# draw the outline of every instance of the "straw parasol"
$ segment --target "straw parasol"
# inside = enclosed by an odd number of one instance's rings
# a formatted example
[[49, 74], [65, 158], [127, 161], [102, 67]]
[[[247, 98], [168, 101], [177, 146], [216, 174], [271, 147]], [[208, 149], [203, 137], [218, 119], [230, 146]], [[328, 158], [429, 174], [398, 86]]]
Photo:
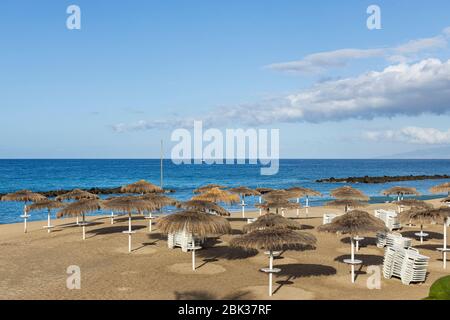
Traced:
[[248, 196], [256, 196], [261, 194], [257, 191], [244, 186], [239, 186], [241, 187], [237, 187], [229, 189], [230, 192], [238, 194], [241, 198], [242, 214], [242, 218], [245, 218], [245, 205], [246, 207], [245, 201], [245, 197]]
[[147, 194], [148, 193], [163, 193], [164, 191], [162, 188], [144, 180], [140, 180], [140, 181], [127, 185], [121, 187], [121, 192], [124, 193]]
[[182, 202], [178, 203], [176, 207], [181, 208], [188, 210], [192, 210], [203, 211], [208, 213], [212, 212], [220, 216], [230, 216], [230, 212], [227, 211], [227, 210], [213, 202], [209, 201], [201, 200], [188, 200], [190, 201]]
[[42, 201], [48, 198], [38, 193], [35, 193], [31, 191], [27, 190], [22, 190], [14, 193], [10, 193], [5, 195], [0, 199], [1, 201], [24, 202], [24, 206], [23, 213], [20, 217], [24, 219], [24, 233], [28, 232], [27, 231], [27, 219], [30, 217], [27, 213], [27, 203], [29, 202], [33, 202]]
[[244, 226], [243, 231], [247, 233], [252, 231], [257, 230], [276, 227], [294, 229], [300, 230], [302, 227], [300, 224], [292, 220], [290, 220], [277, 214], [269, 213], [261, 216], [255, 221], [251, 223]]
[[103, 207], [112, 210], [128, 214], [128, 230], [123, 232], [124, 234], [128, 234], [128, 252], [131, 253], [131, 235], [136, 232], [132, 230], [131, 223], [131, 219], [133, 212], [141, 213], [145, 211], [151, 211], [157, 209], [158, 205], [154, 202], [150, 200], [144, 199], [142, 197], [134, 196], [126, 196], [122, 197], [115, 197], [110, 199], [103, 202]]
[[282, 200], [266, 201], [267, 202], [261, 204], [257, 204], [256, 207], [263, 209], [264, 209], [268, 212], [270, 212], [270, 208], [275, 208], [277, 214], [279, 213], [279, 209], [281, 209], [282, 215], [283, 217], [284, 215], [284, 210], [289, 209], [298, 209], [302, 206], [298, 203], [289, 202], [288, 200], [284, 200], [280, 199]]
[[272, 296], [272, 277], [273, 273], [279, 272], [281, 269], [273, 269], [273, 252], [277, 250], [302, 250], [308, 247], [312, 247], [316, 244], [317, 240], [312, 234], [305, 232], [299, 232], [286, 228], [273, 227], [269, 228], [259, 229], [235, 238], [231, 240], [230, 245], [233, 247], [240, 247], [246, 249], [254, 249], [261, 250], [261, 249], [269, 251], [269, 268], [260, 269], [264, 272], [269, 273], [269, 296]]
[[292, 192], [291, 192], [281, 189], [277, 190], [274, 190], [269, 192], [262, 195], [262, 198], [267, 201], [274, 201], [287, 200], [296, 198], [296, 195]]
[[413, 208], [404, 212], [400, 213], [400, 221], [413, 221], [420, 224], [420, 232], [416, 235], [420, 235], [420, 239], [422, 244], [424, 235], [423, 230], [423, 224], [434, 223], [442, 223], [444, 226], [444, 241], [443, 248], [439, 248], [438, 250], [442, 251], [443, 255], [444, 255], [443, 260], [444, 268], [446, 268], [446, 253], [448, 252], [447, 245], [447, 229], [448, 219], [450, 216], [450, 207], [442, 207], [440, 208], [425, 208], [427, 209], [419, 208]]
[[[309, 202], [309, 196], [319, 196], [323, 195], [319, 192], [315, 190], [308, 188], [296, 186], [297, 187], [293, 187], [286, 189], [289, 192], [291, 192], [297, 196], [297, 203], [300, 203], [300, 198], [305, 197], [305, 213], [308, 214]], [[299, 211], [297, 208], [297, 216], [299, 216]]]
[[224, 189], [228, 187], [222, 185], [216, 184], [209, 184], [204, 186], [203, 186], [196, 189], [192, 192], [196, 194], [201, 193], [208, 191], [213, 188], [215, 188]]
[[[75, 189], [67, 193], [60, 195], [54, 199], [58, 201], [71, 200], [94, 199], [98, 199], [100, 198], [96, 195], [92, 193], [79, 189]], [[78, 215], [76, 218], [76, 223], [78, 226], [79, 222]]]
[[84, 240], [86, 239], [85, 235], [86, 231], [85, 228], [86, 226], [85, 215], [89, 213], [97, 211], [101, 209], [101, 201], [97, 199], [83, 199], [69, 204], [64, 208], [57, 213], [57, 219], [66, 216], [82, 216], [82, 223], [81, 223], [83, 234], [82, 239]]
[[354, 238], [359, 235], [366, 233], [387, 230], [383, 221], [370, 215], [370, 214], [364, 211], [357, 210], [353, 210], [335, 218], [334, 218], [332, 222], [318, 227], [318, 231], [323, 232], [346, 234], [350, 234], [351, 250], [351, 260], [344, 260], [345, 263], [351, 264], [351, 280], [353, 284], [355, 281], [355, 274], [354, 270], [355, 264], [360, 264], [360, 260], [355, 260], [355, 255]]
[[409, 187], [395, 186], [397, 187], [392, 187], [381, 192], [382, 194], [388, 196], [397, 194], [397, 201], [403, 200], [403, 196], [406, 195], [420, 195], [420, 193], [415, 189], [417, 188]]
[[442, 199], [441, 202], [443, 203], [450, 204], [450, 197], [444, 199]]
[[[164, 207], [169, 206], [176, 206], [180, 203], [176, 199], [160, 194], [152, 193], [148, 193], [150, 194], [145, 194], [139, 197], [142, 199], [151, 201], [154, 203], [158, 210], [160, 210]], [[144, 217], [149, 221], [149, 226], [148, 228], [149, 232], [152, 232], [152, 226], [153, 222], [152, 222], [155, 218], [152, 214], [151, 210], [148, 211], [148, 216]]]
[[361, 191], [350, 186], [344, 186], [332, 190], [329, 194], [338, 200], [331, 201], [327, 203], [327, 206], [334, 207], [340, 207], [345, 206], [345, 212], [349, 212], [349, 207], [356, 208], [364, 206], [369, 199], [370, 198]]
[[[264, 187], [259, 187], [254, 189], [259, 192], [259, 199], [258, 201], [260, 205], [262, 202], [262, 195], [263, 195], [270, 192], [274, 190], [275, 189]], [[260, 208], [259, 208], [259, 214], [261, 217], [262, 213], [262, 209]]]
[[447, 194], [450, 198], [450, 182], [447, 182], [430, 188], [430, 192], [435, 193], [443, 193], [447, 192]]
[[210, 201], [216, 203], [234, 204], [239, 202], [239, 196], [236, 194], [230, 193], [229, 191], [218, 189], [220, 188], [214, 187], [205, 192], [193, 197], [192, 196], [192, 200], [203, 200]]
[[29, 206], [28, 205], [27, 212], [37, 210], [47, 209], [48, 214], [47, 221], [47, 226], [44, 226], [45, 229], [46, 227], [49, 234], [50, 232], [53, 227], [51, 224], [51, 211], [52, 209], [61, 208], [65, 206], [64, 204], [58, 201], [50, 200], [51, 199], [46, 199], [34, 203]]
[[[189, 211], [183, 211], [163, 217], [158, 221], [158, 226], [161, 232], [167, 234], [175, 234], [180, 233], [192, 235], [193, 238], [196, 237], [204, 238], [213, 235], [219, 235], [229, 233], [231, 232], [231, 227], [229, 222], [225, 218], [205, 213], [206, 212], [187, 210]], [[192, 251], [192, 268], [195, 272], [195, 251], [197, 248], [193, 242]]]

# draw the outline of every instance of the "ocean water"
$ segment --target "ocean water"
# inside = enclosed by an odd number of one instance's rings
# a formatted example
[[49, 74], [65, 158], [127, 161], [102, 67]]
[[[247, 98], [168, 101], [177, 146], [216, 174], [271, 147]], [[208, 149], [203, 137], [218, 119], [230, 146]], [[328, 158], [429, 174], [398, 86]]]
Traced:
[[[310, 206], [320, 205], [330, 199], [328, 192], [342, 183], [316, 183], [315, 180], [322, 178], [356, 176], [378, 176], [450, 174], [450, 160], [300, 160], [286, 159], [281, 161], [278, 175], [267, 176], [260, 175], [260, 166], [247, 164], [243, 165], [175, 165], [169, 160], [164, 160], [164, 187], [176, 190], [171, 196], [181, 200], [188, 200], [192, 195], [193, 189], [209, 183], [217, 183], [232, 187], [243, 185], [253, 188], [259, 187], [286, 188], [299, 185], [319, 190], [325, 196], [310, 199]], [[124, 160], [0, 160], [0, 193], [8, 193], [23, 189], [42, 191], [61, 189], [101, 187], [116, 187], [143, 179], [159, 185], [160, 177], [160, 161], [156, 159], [144, 160]], [[382, 202], [387, 199], [380, 195], [380, 191], [394, 185], [414, 186], [423, 194], [422, 198], [430, 198], [428, 190], [433, 185], [445, 182], [445, 180], [426, 180], [418, 181], [397, 182], [384, 184], [361, 184], [353, 185], [372, 197], [372, 202]], [[23, 203], [0, 202], [0, 223], [22, 222], [19, 216], [22, 212]], [[46, 218], [46, 211], [31, 213], [31, 220], [41, 220]], [[249, 207], [259, 199], [248, 198]], [[230, 206], [229, 210], [238, 210], [240, 206]], [[164, 211], [174, 210], [172, 207]]]

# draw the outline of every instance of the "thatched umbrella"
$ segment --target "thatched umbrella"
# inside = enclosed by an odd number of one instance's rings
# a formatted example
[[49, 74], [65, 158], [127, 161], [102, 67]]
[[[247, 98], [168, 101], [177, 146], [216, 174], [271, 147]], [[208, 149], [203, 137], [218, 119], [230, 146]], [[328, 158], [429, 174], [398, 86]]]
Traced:
[[[263, 203], [262, 202], [262, 195], [263, 195], [270, 192], [274, 190], [275, 189], [263, 187], [259, 187], [254, 190], [258, 191], [260, 193], [259, 196], [259, 204]], [[262, 214], [262, 210], [260, 207], [259, 212], [260, 217]]]
[[344, 262], [351, 264], [351, 280], [353, 284], [355, 281], [355, 264], [360, 264], [360, 260], [355, 260], [355, 253], [354, 238], [364, 233], [381, 231], [383, 230], [387, 230], [383, 221], [375, 217], [364, 211], [353, 210], [335, 218], [334, 218], [332, 222], [318, 227], [318, 231], [323, 232], [346, 234], [350, 234], [351, 250], [351, 259]]
[[252, 231], [257, 230], [276, 227], [294, 229], [300, 230], [302, 227], [300, 224], [292, 220], [283, 217], [278, 214], [268, 213], [261, 216], [255, 221], [251, 223], [244, 226], [243, 231], [247, 233]]
[[216, 184], [207, 184], [209, 185], [202, 186], [194, 190], [193, 193], [197, 194], [199, 193], [203, 193], [210, 190], [211, 189], [213, 188], [224, 189], [228, 187], [222, 185]]
[[38, 210], [47, 209], [48, 214], [47, 221], [47, 226], [44, 226], [45, 229], [46, 227], [49, 234], [50, 232], [53, 227], [51, 224], [51, 211], [52, 209], [61, 208], [65, 206], [64, 204], [58, 201], [51, 200], [49, 199], [44, 199], [46, 200], [39, 201], [34, 203], [29, 206], [28, 205], [27, 211], [31, 211]]
[[361, 191], [350, 186], [344, 186], [339, 188], [333, 189], [330, 194], [333, 197], [338, 199], [327, 203], [327, 206], [332, 206], [336, 207], [345, 206], [345, 212], [349, 212], [349, 207], [356, 208], [364, 206], [369, 199], [370, 198]]
[[316, 245], [317, 239], [312, 234], [305, 232], [300, 232], [294, 231], [288, 228], [281, 228], [273, 227], [269, 228], [259, 229], [235, 238], [231, 240], [230, 245], [233, 247], [240, 247], [246, 249], [254, 249], [261, 250], [261, 249], [269, 251], [269, 268], [262, 269], [263, 272], [269, 273], [269, 296], [272, 296], [272, 273], [281, 271], [278, 269], [273, 269], [273, 252], [279, 250], [301, 250]]
[[450, 205], [450, 197], [447, 198], [443, 199], [440, 201], [443, 203], [445, 203]]
[[27, 220], [30, 216], [27, 213], [27, 203], [29, 202], [33, 202], [42, 201], [48, 198], [40, 194], [32, 192], [28, 190], [22, 190], [14, 193], [10, 193], [3, 196], [0, 200], [3, 201], [24, 202], [24, 206], [23, 213], [20, 217], [24, 219], [24, 233], [28, 232], [27, 231]]
[[[300, 187], [296, 186], [298, 187], [294, 187], [286, 189], [289, 193], [290, 192], [294, 193], [297, 197], [297, 203], [300, 203], [300, 198], [306, 197], [305, 198], [305, 213], [308, 214], [309, 202], [309, 196], [319, 196], [323, 195], [319, 192], [310, 188]], [[297, 216], [299, 216], [299, 209], [297, 209]]]
[[121, 192], [124, 193], [144, 194], [151, 193], [161, 193], [165, 191], [162, 188], [144, 180], [140, 180], [140, 181], [127, 185], [121, 187]]
[[[425, 201], [413, 199], [405, 199], [398, 201], [394, 201], [394, 202], [398, 207], [398, 212], [400, 213], [402, 212], [402, 208], [406, 206], [407, 207], [418, 209], [429, 209], [433, 208], [433, 206]], [[411, 221], [408, 224], [408, 226], [412, 226]]]
[[234, 204], [239, 202], [239, 196], [236, 194], [230, 193], [229, 191], [218, 189], [220, 188], [212, 188], [207, 191], [196, 196], [192, 197], [192, 200], [203, 200], [210, 201], [216, 203]]
[[241, 187], [237, 187], [229, 189], [230, 192], [238, 194], [241, 198], [242, 213], [242, 217], [245, 218], [245, 205], [246, 207], [245, 201], [245, 197], [248, 196], [256, 196], [261, 194], [257, 191], [244, 186], [239, 186]]
[[152, 201], [143, 199], [140, 197], [128, 196], [123, 197], [118, 197], [107, 200], [103, 202], [103, 207], [112, 210], [128, 214], [128, 231], [123, 231], [123, 233], [128, 234], [128, 252], [131, 253], [131, 235], [136, 231], [132, 231], [131, 222], [132, 213], [137, 212], [141, 213], [145, 211], [151, 211], [156, 209], [159, 207]]
[[444, 248], [447, 249], [446, 240], [446, 229], [447, 219], [450, 213], [450, 208], [446, 207], [442, 207], [437, 209], [431, 208], [413, 208], [409, 210], [405, 211], [400, 214], [400, 221], [412, 221], [420, 223], [420, 238], [421, 244], [423, 241], [423, 224], [432, 223], [444, 223]]
[[[183, 211], [160, 218], [158, 224], [159, 229], [162, 233], [169, 234], [183, 233], [192, 235], [194, 237], [204, 238], [208, 236], [225, 234], [231, 232], [231, 227], [229, 222], [225, 218], [199, 211]], [[194, 242], [192, 249], [192, 268], [195, 272], [195, 252], [196, 248]]]
[[[73, 189], [73, 190], [67, 193], [60, 195], [55, 198], [55, 200], [60, 201], [69, 200], [73, 200], [94, 199], [98, 199], [100, 198], [96, 195], [92, 193], [79, 189]], [[78, 226], [79, 222], [79, 218], [77, 215], [76, 219], [76, 223]]]
[[392, 187], [388, 189], [382, 191], [382, 194], [388, 196], [395, 194], [397, 195], [397, 201], [403, 200], [403, 196], [406, 195], [420, 195], [420, 193], [415, 189], [417, 188], [409, 187], [395, 186], [397, 187]]
[[230, 212], [225, 209], [219, 205], [215, 203], [210, 201], [200, 200], [188, 200], [190, 201], [181, 202], [177, 204], [177, 208], [182, 208], [186, 210], [190, 210], [203, 211], [208, 213], [212, 212], [220, 216], [230, 216]]
[[275, 209], [277, 214], [279, 213], [279, 209], [281, 209], [282, 215], [283, 217], [284, 215], [284, 210], [289, 209], [298, 209], [302, 206], [298, 203], [289, 202], [288, 200], [275, 200], [273, 201], [267, 201], [261, 204], [257, 204], [256, 207], [263, 209], [264, 209], [268, 212], [270, 212], [270, 208]]
[[450, 251], [447, 247], [447, 226], [449, 221], [450, 215], [450, 207], [443, 207], [439, 208], [412, 209], [407, 211], [401, 214], [401, 219], [416, 220], [421, 223], [421, 235], [423, 228], [423, 223], [427, 223], [431, 222], [436, 223], [442, 223], [444, 228], [443, 235], [443, 248], [438, 248], [438, 250], [442, 252], [443, 256], [443, 268], [446, 268], [447, 254]]
[[[153, 202], [157, 208], [157, 210], [161, 210], [163, 207], [170, 206], [176, 206], [180, 203], [176, 199], [160, 194], [153, 193], [149, 193], [141, 196], [140, 197], [141, 199], [148, 200]], [[149, 222], [149, 232], [152, 232], [152, 221], [154, 218], [152, 214], [152, 213], [151, 209], [148, 213], [149, 215], [145, 217]]]
[[57, 213], [57, 218], [60, 218], [64, 216], [82, 216], [82, 222], [81, 224], [83, 233], [82, 238], [84, 241], [86, 238], [85, 236], [86, 232], [85, 228], [86, 226], [85, 215], [89, 213], [97, 211], [101, 209], [101, 201], [98, 199], [83, 199], [69, 204], [64, 208]]
[[443, 193], [447, 192], [447, 194], [450, 198], [450, 182], [448, 182], [432, 187], [430, 190], [430, 192], [435, 193]]

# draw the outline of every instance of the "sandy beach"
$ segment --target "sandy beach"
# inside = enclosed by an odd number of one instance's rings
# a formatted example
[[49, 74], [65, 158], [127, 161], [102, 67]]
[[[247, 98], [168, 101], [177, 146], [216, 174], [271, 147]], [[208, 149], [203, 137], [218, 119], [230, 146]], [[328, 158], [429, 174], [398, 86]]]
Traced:
[[[29, 222], [28, 234], [23, 234], [23, 223], [0, 225], [0, 299], [267, 299], [267, 275], [258, 270], [269, 263], [263, 252], [254, 253], [228, 247], [228, 243], [233, 236], [240, 234], [243, 226], [247, 223], [238, 212], [229, 217], [234, 233], [210, 240], [207, 247], [197, 252], [197, 271], [190, 271], [191, 255], [178, 249], [168, 249], [165, 236], [160, 235], [155, 226], [152, 233], [148, 233], [147, 221], [139, 215], [133, 219], [133, 229], [137, 231], [133, 236], [133, 250], [130, 255], [127, 251], [127, 236], [121, 233], [127, 228], [127, 218], [119, 218], [113, 226], [108, 217], [95, 216], [88, 219], [93, 224], [87, 227], [87, 240], [81, 241], [81, 228], [73, 225], [74, 219], [53, 219], [55, 227], [49, 235], [43, 227], [45, 221]], [[307, 217], [303, 208], [299, 220], [306, 230], [318, 238], [317, 249], [299, 252], [287, 251], [274, 261], [274, 266], [283, 270], [274, 277], [274, 299], [420, 299], [426, 297], [431, 284], [437, 279], [449, 273], [442, 268], [441, 256], [435, 249], [442, 244], [442, 226], [436, 225], [426, 226], [425, 230], [430, 233], [430, 239], [422, 244], [415, 238], [414, 245], [421, 253], [430, 257], [429, 274], [424, 284], [403, 285], [399, 279], [382, 279], [381, 289], [368, 289], [366, 283], [369, 276], [366, 271], [368, 265], [382, 265], [384, 250], [376, 247], [373, 234], [365, 238], [356, 257], [364, 262], [359, 270], [355, 285], [350, 282], [349, 267], [340, 261], [349, 256], [349, 247], [348, 237], [316, 232], [316, 227], [322, 223], [323, 212], [340, 212], [338, 210], [312, 206]], [[67, 268], [71, 265], [79, 266], [81, 271], [81, 290], [70, 290], [66, 288]], [[371, 213], [376, 208], [392, 208], [391, 204], [373, 204], [366, 209]], [[401, 230], [402, 235], [411, 236], [418, 229], [414, 227]], [[248, 217], [258, 217], [258, 212], [247, 212]], [[286, 216], [295, 217], [295, 211], [290, 211]], [[439, 206], [439, 200], [432, 200], [435, 206]]]

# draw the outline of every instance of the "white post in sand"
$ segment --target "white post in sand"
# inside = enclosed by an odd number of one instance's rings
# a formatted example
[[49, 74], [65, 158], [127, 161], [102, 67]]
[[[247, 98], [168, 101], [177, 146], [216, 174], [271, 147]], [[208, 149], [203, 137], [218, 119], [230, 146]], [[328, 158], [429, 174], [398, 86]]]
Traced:
[[27, 214], [27, 205], [25, 205], [23, 211], [23, 215], [19, 216], [24, 219], [24, 233], [27, 233], [27, 219], [31, 216]]
[[83, 237], [82, 237], [84, 241], [86, 239], [85, 230], [86, 223], [85, 222], [85, 217], [83, 213], [83, 220], [82, 225]]
[[444, 221], [444, 241], [443, 262], [443, 268], [446, 269], [447, 255], [447, 223], [448, 219], [447, 217]]
[[[259, 199], [259, 204], [262, 204], [262, 197], [260, 194]], [[263, 215], [262, 214], [262, 209], [260, 206], [259, 211], [259, 216]]]
[[245, 196], [243, 195], [241, 195], [242, 199], [241, 205], [242, 207], [242, 218], [245, 218]]
[[131, 253], [131, 215], [129, 215], [129, 219], [128, 234], [128, 252]]
[[[269, 296], [272, 296], [272, 274], [273, 276], [272, 272], [269, 272]], [[269, 257], [269, 269], [272, 270], [273, 270], [273, 252], [271, 249]]]
[[306, 195], [305, 211], [306, 215], [308, 215], [309, 201], [309, 197], [310, 196]]
[[[296, 212], [297, 217], [299, 217], [299, 207], [298, 209], [297, 207]], [[297, 198], [297, 204], [301, 203], [300, 202], [300, 198]]]
[[80, 217], [76, 216], [76, 225], [79, 225], [79, 218]]
[[111, 225], [115, 224], [114, 223], [114, 213], [115, 212], [111, 211], [110, 220]]
[[45, 229], [45, 227], [47, 228], [47, 232], [50, 233], [51, 231], [51, 213], [49, 209], [48, 211], [47, 226], [44, 226]]
[[195, 263], [195, 245], [192, 250], [192, 270], [194, 271], [196, 270]]
[[[351, 282], [354, 283], [355, 281], [355, 266], [352, 262], [351, 267]], [[353, 238], [351, 235], [351, 260], [354, 261], [354, 245]]]

